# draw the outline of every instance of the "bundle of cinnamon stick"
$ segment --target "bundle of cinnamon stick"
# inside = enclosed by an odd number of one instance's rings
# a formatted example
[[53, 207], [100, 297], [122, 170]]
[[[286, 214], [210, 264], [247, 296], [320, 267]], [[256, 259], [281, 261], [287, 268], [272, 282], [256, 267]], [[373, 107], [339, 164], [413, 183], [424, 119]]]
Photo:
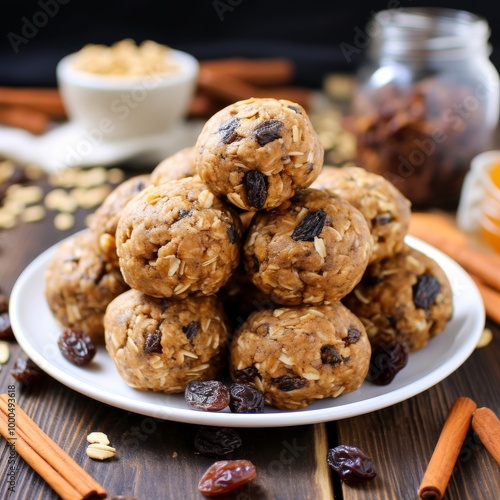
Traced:
[[106, 498], [107, 494], [106, 490], [96, 481], [77, 463], [40, 429], [36, 423], [22, 410], [13, 397], [6, 393], [0, 395], [0, 433], [7, 441], [9, 446], [13, 448], [13, 454], [19, 454], [53, 489], [63, 500], [76, 500]]
[[[295, 70], [290, 60], [283, 58], [255, 59], [232, 58], [228, 59], [201, 61], [197, 87], [188, 112], [188, 117], [208, 118], [224, 107], [236, 101], [252, 97], [271, 97], [290, 100], [299, 103], [307, 110], [310, 104], [310, 89], [292, 85]], [[64, 120], [68, 117], [58, 89], [46, 88], [28, 88], [0, 87], [0, 124], [24, 129], [34, 134], [40, 134], [45, 132], [50, 123]]]
[[486, 313], [495, 323], [500, 323], [500, 254], [481, 247], [471, 238], [457, 228], [451, 218], [443, 214], [413, 212], [409, 232], [413, 235], [427, 242], [447, 254], [465, 269], [470, 275], [476, 284], [484, 301]]

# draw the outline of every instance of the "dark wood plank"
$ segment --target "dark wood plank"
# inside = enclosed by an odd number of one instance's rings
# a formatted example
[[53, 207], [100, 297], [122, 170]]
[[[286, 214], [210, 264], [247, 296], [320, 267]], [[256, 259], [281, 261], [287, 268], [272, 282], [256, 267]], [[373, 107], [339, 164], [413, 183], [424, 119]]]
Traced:
[[[373, 458], [378, 470], [378, 478], [361, 488], [343, 487], [343, 499], [348, 500], [385, 500], [415, 498], [417, 490], [433, 451], [449, 409], [456, 397], [469, 396], [480, 406], [487, 406], [500, 416], [500, 365], [498, 361], [500, 354], [500, 329], [494, 325], [490, 325], [494, 330], [494, 340], [489, 346], [476, 350], [461, 368], [435, 387], [411, 399], [389, 408], [366, 415], [337, 422], [339, 443], [359, 446]], [[482, 445], [474, 433], [470, 432], [465, 441], [446, 493], [447, 500], [468, 498], [483, 499], [497, 498], [500, 490], [500, 468]]]

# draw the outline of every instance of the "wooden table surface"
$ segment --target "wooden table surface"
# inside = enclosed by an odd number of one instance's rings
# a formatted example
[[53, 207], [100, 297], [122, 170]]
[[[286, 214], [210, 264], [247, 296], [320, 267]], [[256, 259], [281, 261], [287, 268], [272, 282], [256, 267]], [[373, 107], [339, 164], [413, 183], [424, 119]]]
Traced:
[[[250, 459], [255, 465], [259, 474], [256, 480], [239, 490], [220, 498], [233, 499], [343, 499], [348, 500], [389, 499], [414, 499], [420, 482], [452, 402], [459, 396], [471, 397], [481, 406], [487, 406], [500, 416], [500, 327], [487, 321], [494, 334], [494, 340], [486, 347], [476, 350], [458, 370], [433, 388], [394, 406], [358, 417], [313, 425], [264, 429], [236, 429], [244, 443], [231, 457]], [[155, 419], [117, 409], [84, 396], [49, 377], [32, 389], [15, 382], [17, 403], [36, 421], [41, 428], [108, 490], [109, 498], [133, 498], [147, 500], [203, 498], [197, 490], [198, 480], [214, 459], [196, 453], [192, 442], [198, 426]], [[0, 231], [0, 288], [8, 295], [17, 278], [26, 265], [45, 249], [83, 227], [86, 211], [79, 209], [74, 227], [65, 233], [53, 227], [53, 212], [37, 223], [23, 223], [12, 229]], [[472, 432], [466, 440], [446, 493], [446, 499], [495, 499], [500, 491], [500, 469]], [[337, 475], [329, 470], [325, 460], [327, 449], [338, 444], [357, 445], [373, 458], [379, 477], [362, 487], [349, 487], [340, 483]], [[18, 456], [15, 493], [9, 493], [6, 476], [8, 448], [0, 445], [0, 498], [49, 500], [57, 497], [42, 479]], [[105, 462], [92, 461], [85, 455], [86, 435], [95, 428], [104, 431], [118, 451], [117, 457]], [[16, 359], [24, 354], [14, 340], [10, 342], [11, 357], [0, 373], [0, 389], [3, 393], [14, 382], [9, 372]], [[46, 181], [38, 181], [47, 189]]]

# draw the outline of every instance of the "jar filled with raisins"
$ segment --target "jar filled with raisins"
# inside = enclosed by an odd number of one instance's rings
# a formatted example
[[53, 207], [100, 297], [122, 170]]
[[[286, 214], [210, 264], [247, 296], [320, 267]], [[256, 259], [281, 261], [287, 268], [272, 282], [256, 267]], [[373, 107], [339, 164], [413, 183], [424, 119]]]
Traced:
[[356, 155], [358, 164], [368, 170], [382, 175], [388, 179], [412, 201], [414, 208], [435, 206], [450, 208], [456, 207], [464, 177], [474, 156], [491, 148], [499, 116], [499, 74], [489, 58], [491, 50], [489, 43], [490, 29], [486, 20], [469, 12], [451, 9], [414, 7], [386, 10], [377, 13], [367, 27], [371, 36], [366, 61], [358, 71], [357, 90], [353, 99], [352, 128], [356, 138]]

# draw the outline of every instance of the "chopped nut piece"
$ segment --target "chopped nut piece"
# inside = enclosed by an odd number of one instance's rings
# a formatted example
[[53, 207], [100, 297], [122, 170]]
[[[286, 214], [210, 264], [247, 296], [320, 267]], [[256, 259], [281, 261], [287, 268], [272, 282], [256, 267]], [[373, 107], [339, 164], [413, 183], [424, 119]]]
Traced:
[[16, 215], [2, 209], [0, 209], [0, 229], [8, 229], [12, 228], [16, 226]]
[[112, 168], [110, 169], [109, 169], [107, 178], [108, 182], [112, 183], [113, 184], [118, 184], [124, 181], [125, 176], [124, 171], [118, 168]]
[[59, 188], [51, 191], [46, 195], [44, 202], [46, 207], [50, 210], [56, 210], [62, 212], [74, 212], [77, 208], [77, 204], [76, 200], [72, 197], [63, 189]]
[[109, 439], [108, 439], [107, 435], [101, 432], [91, 432], [87, 437], [87, 441], [92, 444], [95, 443], [103, 445], [109, 445], [110, 443]]
[[55, 216], [54, 221], [54, 226], [59, 230], [63, 231], [71, 229], [74, 226], [75, 220], [73, 215], [69, 213], [60, 213]]
[[23, 222], [34, 222], [42, 220], [46, 214], [44, 207], [41, 205], [32, 205], [34, 206], [27, 207], [23, 213], [21, 214], [21, 218]]
[[43, 189], [39, 186], [34, 185], [32, 186], [23, 186], [16, 190], [16, 199], [23, 202], [26, 205], [28, 205], [39, 202], [43, 197]]
[[86, 450], [86, 454], [91, 458], [97, 460], [103, 460], [114, 457], [116, 454], [116, 449], [112, 447], [103, 444], [93, 443], [88, 446]]
[[0, 341], [0, 365], [6, 364], [10, 357], [10, 347], [8, 342], [4, 341]]
[[488, 328], [484, 328], [484, 329], [476, 346], [476, 348], [480, 348], [485, 347], [490, 344], [493, 338], [493, 334], [492, 330]]

